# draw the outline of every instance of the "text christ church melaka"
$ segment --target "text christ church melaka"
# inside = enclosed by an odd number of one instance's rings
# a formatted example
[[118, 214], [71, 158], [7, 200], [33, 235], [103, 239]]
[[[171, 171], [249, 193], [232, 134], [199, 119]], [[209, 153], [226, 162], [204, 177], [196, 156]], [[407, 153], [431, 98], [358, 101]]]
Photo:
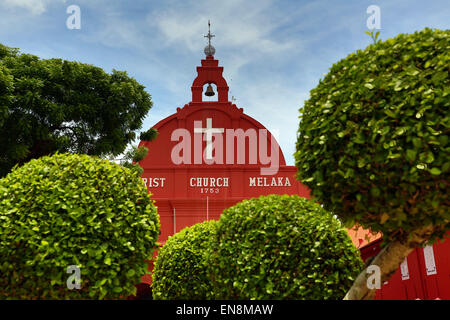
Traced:
[[[169, 236], [188, 226], [210, 219], [218, 219], [223, 210], [245, 199], [271, 194], [296, 194], [309, 199], [309, 189], [296, 180], [296, 167], [286, 165], [283, 153], [276, 140], [264, 126], [228, 100], [228, 85], [222, 75], [223, 69], [214, 57], [215, 50], [210, 41], [213, 36], [208, 32], [209, 43], [205, 48], [206, 58], [201, 60], [201, 66], [197, 67], [197, 75], [191, 87], [192, 101], [181, 108], [177, 108], [177, 112], [162, 120], [152, 127], [160, 132], [154, 141], [141, 141], [140, 145], [146, 146], [149, 150], [147, 157], [139, 163], [144, 170], [142, 177], [147, 187], [151, 192], [160, 216], [161, 230], [159, 241], [162, 245]], [[366, 230], [348, 230], [357, 248], [369, 242], [365, 238]], [[215, 95], [211, 83], [217, 87], [218, 101], [202, 101], [203, 87], [208, 84], [205, 95], [210, 96]], [[152, 279], [143, 279], [145, 283]]]

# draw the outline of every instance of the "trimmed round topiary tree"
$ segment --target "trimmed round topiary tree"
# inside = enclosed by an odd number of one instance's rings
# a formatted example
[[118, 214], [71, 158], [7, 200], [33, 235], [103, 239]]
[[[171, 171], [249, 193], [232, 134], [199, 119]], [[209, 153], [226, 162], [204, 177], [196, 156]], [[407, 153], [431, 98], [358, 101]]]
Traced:
[[[56, 154], [36, 159], [16, 168], [0, 181], [0, 297], [17, 299], [86, 299], [121, 298], [135, 293], [135, 286], [148, 268], [147, 260], [152, 256], [160, 230], [159, 216], [150, 196], [137, 173], [109, 161], [85, 155], [67, 154]], [[78, 267], [81, 273], [80, 288], [77, 290], [76, 271], [69, 266]]]
[[185, 299], [189, 300], [206, 299], [210, 297], [212, 288], [208, 277], [207, 268], [206, 254], [209, 243], [216, 224], [216, 220], [209, 220], [186, 228], [171, 236], [160, 250], [156, 261], [153, 273], [153, 299], [166, 300]]
[[[328, 210], [332, 211], [349, 226], [359, 223], [364, 227], [383, 234], [388, 246], [373, 263], [381, 267], [382, 282], [387, 281], [389, 277], [412, 250], [430, 240], [443, 237], [450, 228], [449, 190], [450, 151], [449, 147], [450, 107], [450, 30], [432, 30], [427, 28], [412, 34], [401, 34], [392, 39], [377, 42], [350, 55], [332, 66], [329, 73], [310, 94], [310, 98], [300, 110], [301, 116], [295, 155], [298, 172], [298, 179], [312, 189], [312, 194]], [[368, 290], [364, 276], [359, 282], [360, 290], [359, 297], [372, 298], [376, 290]]]
[[354, 246], [347, 232], [336, 218], [317, 204], [300, 196], [270, 195], [243, 201], [225, 210], [217, 224], [211, 243], [208, 261], [209, 271], [213, 286], [214, 298], [222, 299], [342, 299], [363, 266], [359, 252]]

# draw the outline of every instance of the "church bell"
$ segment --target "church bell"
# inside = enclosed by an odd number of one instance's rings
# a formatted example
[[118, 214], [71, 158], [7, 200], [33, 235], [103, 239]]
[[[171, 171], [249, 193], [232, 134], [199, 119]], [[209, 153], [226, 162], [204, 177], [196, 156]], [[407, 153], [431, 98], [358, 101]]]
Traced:
[[208, 96], [214, 96], [215, 94], [211, 85], [212, 84], [208, 84], [207, 91], [206, 89], [205, 95]]

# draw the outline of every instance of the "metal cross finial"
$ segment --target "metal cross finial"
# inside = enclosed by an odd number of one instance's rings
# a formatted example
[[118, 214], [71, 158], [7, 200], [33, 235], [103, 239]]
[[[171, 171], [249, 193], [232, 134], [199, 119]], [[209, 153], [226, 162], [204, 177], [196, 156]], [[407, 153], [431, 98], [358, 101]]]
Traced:
[[215, 35], [211, 34], [210, 29], [210, 20], [208, 20], [208, 35], [203, 36], [206, 38], [208, 38], [208, 45], [211, 46], [211, 38], [215, 37]]
[[211, 44], [211, 38], [216, 36], [212, 34], [211, 35], [210, 28], [210, 22], [208, 19], [208, 34], [203, 37], [208, 38], [208, 45], [205, 47], [204, 52], [207, 57], [213, 57], [215, 53], [215, 49]]

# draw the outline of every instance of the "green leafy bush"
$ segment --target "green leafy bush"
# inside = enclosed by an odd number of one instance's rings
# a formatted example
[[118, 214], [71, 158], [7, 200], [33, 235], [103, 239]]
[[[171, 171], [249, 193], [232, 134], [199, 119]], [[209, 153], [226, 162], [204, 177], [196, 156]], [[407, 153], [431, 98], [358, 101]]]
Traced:
[[154, 299], [187, 299], [191, 300], [200, 299], [206, 299], [211, 294], [211, 285], [208, 277], [207, 270], [206, 253], [216, 222], [215, 220], [210, 220], [186, 228], [170, 237], [161, 249], [158, 254], [154, 269], [153, 278], [153, 295]]
[[342, 299], [362, 267], [362, 261], [359, 252], [353, 245], [348, 233], [334, 217], [319, 205], [299, 196], [271, 195], [243, 201], [225, 210], [217, 224], [215, 233], [211, 242], [208, 263], [215, 299]]
[[[135, 285], [146, 272], [148, 266], [146, 262], [152, 255], [160, 229], [159, 216], [138, 174], [114, 163], [85, 155], [67, 154], [58, 154], [37, 159], [15, 169], [0, 181], [0, 298], [39, 299], [95, 299], [124, 297], [135, 292]], [[81, 270], [81, 289], [68, 290], [66, 282], [71, 275], [66, 272], [69, 265], [78, 265]]]
[[310, 94], [310, 98], [300, 110], [301, 115], [295, 156], [299, 179], [312, 189], [312, 195], [329, 210], [335, 213], [349, 226], [357, 222], [374, 231], [381, 231], [387, 239], [403, 239], [412, 231], [423, 226], [434, 225], [434, 238], [443, 236], [450, 227], [450, 216], [448, 191], [449, 187], [450, 151], [449, 147], [450, 105], [450, 30], [443, 31], [427, 29], [411, 34], [400, 34], [395, 38], [373, 44], [350, 55], [332, 66], [329, 73]]

